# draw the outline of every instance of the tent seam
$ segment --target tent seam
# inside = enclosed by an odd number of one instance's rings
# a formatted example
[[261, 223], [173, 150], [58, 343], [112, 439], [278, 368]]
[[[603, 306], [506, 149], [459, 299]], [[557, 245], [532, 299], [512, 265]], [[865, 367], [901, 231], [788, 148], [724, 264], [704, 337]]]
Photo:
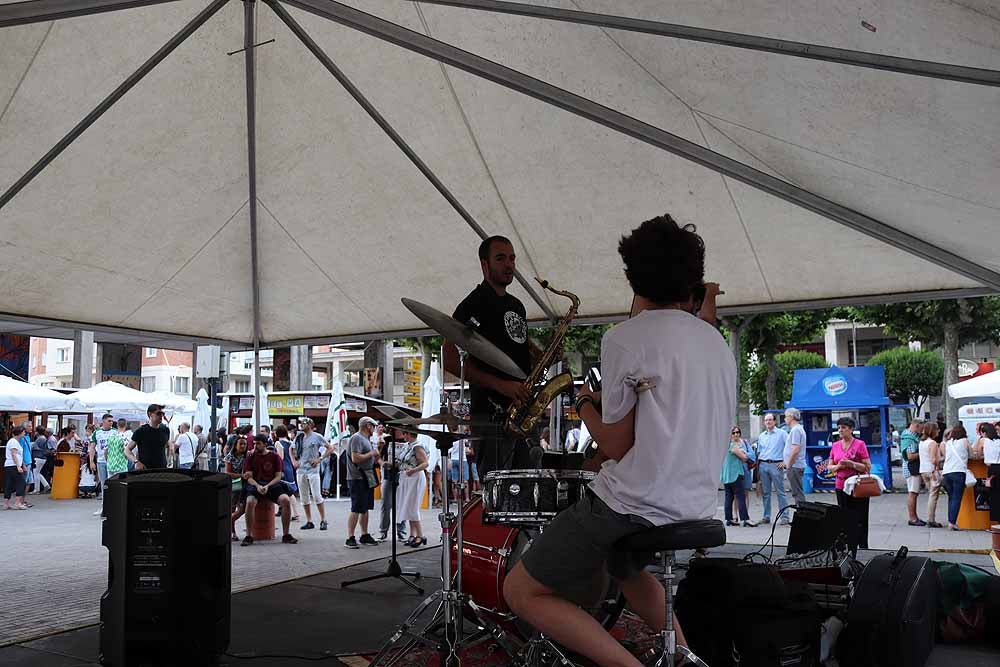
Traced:
[[[505, 214], [519, 242], [532, 270], [536, 276], [541, 276], [530, 250], [524, 240], [504, 196], [501, 191], [482, 149], [452, 82], [444, 63], [437, 61], [440, 70], [464, 125], [467, 131], [482, 165]], [[427, 36], [432, 37], [430, 29], [418, 0], [414, 0], [412, 3]], [[541, 295], [552, 310], [558, 313], [549, 296], [548, 292], [543, 290]]]
[[190, 257], [166, 280], [158, 287], [154, 291], [146, 300], [118, 322], [118, 326], [122, 326], [133, 316], [154, 298], [175, 278], [196, 259], [213, 240], [230, 224], [249, 202], [248, 198], [230, 217], [223, 225], [216, 230], [194, 254]]
[[280, 221], [277, 217], [264, 203], [258, 195], [257, 202], [261, 206], [288, 237], [302, 252], [327, 279], [357, 310], [365, 315], [373, 325], [378, 325], [370, 314], [355, 301], [348, 292], [335, 281], [329, 274], [298, 241]]
[[[928, 186], [912, 182], [821, 151], [765, 132], [710, 113], [700, 109], [694, 108], [695, 112], [702, 117], [706, 116], [764, 137], [837, 162], [916, 188], [963, 202], [972, 205], [993, 210], [1000, 210], [1000, 206], [995, 206], [990, 204], [972, 200]], [[738, 142], [725, 135], [734, 143], [742, 148]], [[754, 157], [767, 165], [762, 159]], [[753, 155], [749, 150], [748, 154]]]
[[28, 74], [33, 66], [41, 50], [53, 28], [55, 21], [49, 23], [45, 33], [39, 43], [27, 66], [22, 74], [3, 109], [0, 113], [0, 123], [1, 125], [5, 117]]
[[[599, 27], [600, 31], [630, 60], [661, 88], [668, 93], [687, 109], [706, 148], [711, 148], [707, 138], [700, 125], [694, 108], [689, 104], [643, 64], [604, 27]], [[744, 219], [725, 175], [718, 174], [733, 206], [736, 215], [755, 261], [762, 282], [770, 300], [775, 300], [754, 245], [751, 239]], [[584, 11], [575, 0], [570, 0], [571, 4], [581, 11]]]

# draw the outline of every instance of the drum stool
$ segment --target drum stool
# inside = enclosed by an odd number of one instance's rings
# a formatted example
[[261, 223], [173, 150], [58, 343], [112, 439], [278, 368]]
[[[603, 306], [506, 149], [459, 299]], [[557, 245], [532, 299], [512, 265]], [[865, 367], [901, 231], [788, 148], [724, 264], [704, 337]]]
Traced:
[[679, 653], [691, 664], [706, 665], [686, 647], [676, 647], [676, 636], [673, 626], [673, 575], [674, 554], [676, 550], [699, 549], [720, 546], [726, 544], [726, 532], [723, 523], [717, 520], [699, 520], [668, 524], [644, 530], [621, 539], [613, 546], [616, 551], [635, 553], [659, 552], [663, 570], [662, 581], [665, 592], [665, 624], [659, 634], [656, 648], [644, 663], [649, 667], [674, 667], [675, 655]]

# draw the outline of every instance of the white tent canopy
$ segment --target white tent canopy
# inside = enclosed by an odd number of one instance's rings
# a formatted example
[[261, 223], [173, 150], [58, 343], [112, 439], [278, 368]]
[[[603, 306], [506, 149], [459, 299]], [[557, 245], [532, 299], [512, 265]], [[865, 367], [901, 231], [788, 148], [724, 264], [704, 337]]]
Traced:
[[949, 385], [947, 389], [950, 396], [955, 399], [982, 397], [1000, 397], [1000, 371], [995, 371]]
[[[616, 250], [618, 237], [641, 221], [664, 212], [697, 225], [708, 247], [707, 275], [723, 284], [722, 311], [778, 310], [854, 300], [865, 302], [978, 294], [1000, 290], [1000, 113], [1000, 9], [988, 2], [872, 0], [863, 9], [840, 0], [822, 3], [614, 0], [546, 0], [529, 3], [288, 0], [250, 3], [201, 0], [37, 0], [13, 4], [0, 0], [0, 81], [0, 233], [20, 262], [1, 268], [0, 314], [29, 319], [43, 303], [45, 316], [54, 320], [260, 345], [398, 335], [424, 328], [398, 301], [405, 295], [448, 311], [481, 279], [474, 250], [482, 234], [502, 233], [514, 241], [520, 270], [580, 295], [582, 318], [615, 318], [628, 311], [629, 294]], [[377, 110], [435, 183], [413, 164], [271, 8], [286, 13]], [[139, 82], [51, 160], [41, 158], [126, 80]], [[208, 6], [203, 22], [144, 77], [130, 77], [155, 51]], [[565, 310], [564, 300], [515, 288], [534, 320]], [[248, 125], [247, 90], [255, 97]]]
[[0, 410], [6, 411], [45, 412], [70, 412], [79, 410], [80, 406], [72, 397], [52, 390], [16, 380], [7, 376], [0, 375]]
[[166, 411], [188, 415], [194, 413], [196, 406], [195, 402], [178, 396], [158, 393], [152, 394], [139, 391], [112, 381], [106, 381], [71, 394], [67, 397], [74, 400], [86, 411], [94, 413], [103, 412], [111, 412], [117, 417], [122, 413], [143, 418], [149, 405], [155, 403], [163, 406]]

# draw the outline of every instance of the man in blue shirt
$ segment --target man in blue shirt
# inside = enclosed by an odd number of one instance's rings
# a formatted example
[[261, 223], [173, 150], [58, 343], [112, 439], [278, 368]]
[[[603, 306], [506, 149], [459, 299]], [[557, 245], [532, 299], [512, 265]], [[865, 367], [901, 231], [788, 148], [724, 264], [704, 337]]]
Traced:
[[[771, 522], [771, 500], [772, 486], [778, 497], [778, 511], [787, 505], [787, 501], [784, 488], [785, 477], [784, 472], [784, 450], [788, 435], [782, 430], [776, 428], [776, 420], [774, 414], [769, 413], [764, 416], [765, 429], [758, 437], [758, 458], [761, 484], [763, 495], [763, 517], [762, 521], [766, 524]], [[790, 523], [784, 515], [781, 522], [784, 525]]]
[[784, 461], [782, 465], [787, 476], [791, 493], [796, 504], [800, 504], [806, 501], [803, 485], [803, 479], [806, 461], [806, 446], [807, 440], [805, 431], [800, 422], [801, 416], [800, 411], [794, 408], [786, 408], [784, 415], [785, 423], [789, 427], [786, 445], [783, 456]]

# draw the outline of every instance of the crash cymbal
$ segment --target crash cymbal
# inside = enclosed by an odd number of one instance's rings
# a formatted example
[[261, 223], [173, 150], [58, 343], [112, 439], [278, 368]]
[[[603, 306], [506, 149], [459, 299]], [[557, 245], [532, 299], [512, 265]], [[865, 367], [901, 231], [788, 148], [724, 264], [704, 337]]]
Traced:
[[452, 442], [462, 440], [472, 441], [485, 439], [485, 436], [481, 436], [445, 431], [440, 431], [421, 429], [405, 426], [393, 426], [398, 430], [415, 434], [428, 436], [437, 441], [441, 442], [445, 441]]
[[459, 322], [453, 318], [429, 306], [407, 298], [402, 298], [403, 305], [428, 326], [478, 360], [520, 381], [526, 378], [526, 373], [506, 354], [489, 341], [471, 326]]
[[486, 428], [498, 426], [494, 423], [489, 421], [468, 421], [457, 415], [449, 413], [440, 413], [429, 417], [424, 418], [412, 417], [407, 417], [396, 419], [386, 423], [390, 426], [409, 426], [438, 425], [450, 427], [466, 426], [474, 428]]

